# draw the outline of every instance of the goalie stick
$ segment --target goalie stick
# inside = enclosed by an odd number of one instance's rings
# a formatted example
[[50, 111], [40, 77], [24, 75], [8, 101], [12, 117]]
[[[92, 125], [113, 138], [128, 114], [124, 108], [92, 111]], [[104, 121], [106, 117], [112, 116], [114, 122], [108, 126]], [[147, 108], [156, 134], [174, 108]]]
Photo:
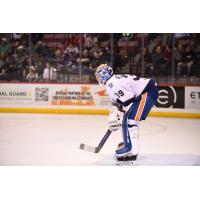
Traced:
[[112, 132], [108, 129], [106, 133], [101, 140], [98, 146], [96, 147], [88, 145], [82, 143], [81, 145], [80, 143], [80, 149], [95, 153], [99, 153], [102, 148], [107, 140], [111, 134]]

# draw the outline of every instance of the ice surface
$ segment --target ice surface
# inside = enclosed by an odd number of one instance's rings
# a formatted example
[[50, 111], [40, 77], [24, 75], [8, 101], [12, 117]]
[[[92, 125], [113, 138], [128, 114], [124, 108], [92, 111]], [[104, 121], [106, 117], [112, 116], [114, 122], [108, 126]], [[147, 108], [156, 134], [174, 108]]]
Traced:
[[[83, 115], [58, 115], [36, 114], [12, 114], [0, 113], [0, 165], [76, 165], [80, 166], [85, 165], [117, 165], [114, 156], [115, 148], [121, 140], [121, 136], [120, 132], [113, 132], [105, 145], [102, 149], [100, 153], [96, 154], [84, 151], [79, 149], [80, 142], [81, 143], [97, 146], [106, 131], [106, 120], [107, 116]], [[140, 134], [140, 142], [141, 152], [135, 165], [200, 165], [200, 119], [194, 119], [162, 118], [152, 117], [141, 123]]]

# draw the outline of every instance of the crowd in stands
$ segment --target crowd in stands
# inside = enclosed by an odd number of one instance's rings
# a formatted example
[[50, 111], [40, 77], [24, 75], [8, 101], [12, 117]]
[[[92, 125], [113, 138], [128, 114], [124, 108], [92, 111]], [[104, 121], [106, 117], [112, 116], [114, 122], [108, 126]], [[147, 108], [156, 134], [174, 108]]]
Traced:
[[[153, 76], [151, 75], [160, 76], [171, 76], [174, 72], [174, 76], [177, 80], [182, 77], [188, 77], [186, 78], [195, 77], [200, 78], [200, 34], [175, 34], [174, 41], [174, 47], [175, 45], [174, 52], [172, 47], [173, 41], [172, 34], [167, 34], [166, 41], [160, 37], [151, 41], [146, 47], [144, 55], [144, 60], [146, 64], [146, 75]], [[151, 43], [153, 43], [153, 47], [151, 51], [149, 49]], [[174, 69], [171, 67], [174, 66]]]
[[[66, 76], [75, 75], [87, 75], [90, 82], [95, 82], [94, 72], [97, 66], [104, 62], [111, 65], [116, 73], [125, 73], [123, 72], [152, 77], [171, 77], [173, 74], [177, 80], [181, 77], [195, 77], [200, 78], [200, 34], [133, 34], [129, 33], [123, 34], [96, 34], [70, 34], [0, 34], [0, 81], [43, 82], [66, 82]], [[144, 68], [143, 75], [141, 68], [142, 64]], [[143, 39], [144, 48], [142, 48], [142, 37]], [[175, 48], [172, 48], [173, 44], [173, 39]]]
[[[13, 81], [13, 80], [20, 81], [53, 81], [62, 80], [63, 75], [75, 74], [79, 74], [80, 68], [82, 74], [93, 75], [96, 67], [102, 63], [106, 63], [110, 64], [110, 59], [111, 55], [110, 46], [107, 37], [110, 35], [106, 34], [82, 34], [82, 37], [80, 39], [80, 34], [64, 34], [67, 36], [63, 42], [62, 46], [49, 47], [45, 41], [44, 34], [31, 34], [31, 43], [29, 34], [0, 34], [0, 80]], [[104, 46], [100, 47], [99, 42], [104, 42]]]

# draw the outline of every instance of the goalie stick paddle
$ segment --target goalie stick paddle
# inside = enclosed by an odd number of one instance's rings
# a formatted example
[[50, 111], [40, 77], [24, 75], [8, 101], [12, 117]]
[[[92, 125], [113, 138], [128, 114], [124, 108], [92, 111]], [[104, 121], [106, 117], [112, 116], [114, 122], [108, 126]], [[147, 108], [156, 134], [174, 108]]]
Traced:
[[108, 129], [106, 133], [101, 140], [98, 146], [96, 147], [84, 144], [80, 144], [80, 149], [95, 153], [99, 153], [102, 148], [107, 140], [111, 134], [112, 132]]

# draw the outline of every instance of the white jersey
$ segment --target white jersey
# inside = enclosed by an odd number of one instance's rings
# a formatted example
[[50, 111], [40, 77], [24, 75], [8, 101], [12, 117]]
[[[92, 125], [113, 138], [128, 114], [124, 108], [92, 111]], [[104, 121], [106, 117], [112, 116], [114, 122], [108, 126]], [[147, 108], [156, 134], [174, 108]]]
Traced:
[[134, 99], [141, 95], [141, 94], [147, 85], [149, 83], [150, 79], [144, 78], [140, 78], [136, 76], [132, 75], [113, 75], [106, 83], [106, 90], [108, 95], [113, 102], [120, 102], [125, 105], [129, 100]]

